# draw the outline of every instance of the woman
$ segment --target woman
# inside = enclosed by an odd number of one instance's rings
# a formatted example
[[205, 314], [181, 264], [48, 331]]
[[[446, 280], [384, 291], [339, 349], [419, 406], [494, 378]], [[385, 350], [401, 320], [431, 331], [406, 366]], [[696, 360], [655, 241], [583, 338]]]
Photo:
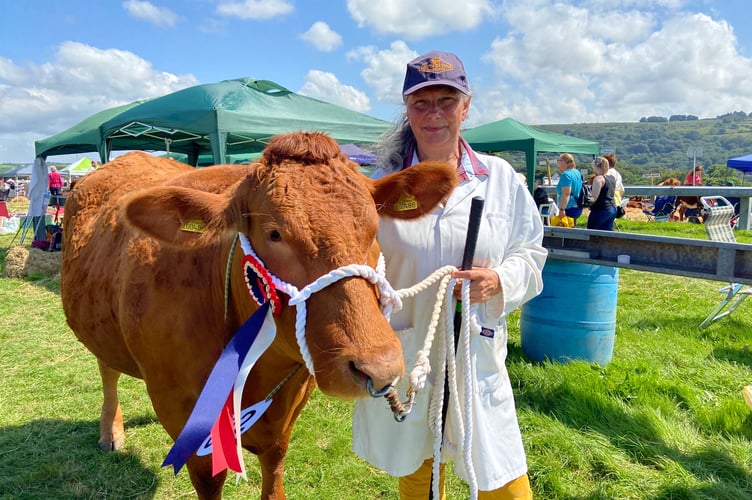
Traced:
[[587, 223], [587, 229], [596, 229], [612, 231], [615, 218], [616, 218], [616, 205], [614, 200], [615, 184], [614, 178], [608, 175], [609, 163], [607, 159], [603, 157], [598, 157], [593, 162], [593, 168], [595, 175], [592, 182], [593, 203], [590, 208], [590, 212]]
[[60, 195], [63, 184], [63, 179], [61, 174], [57, 170], [55, 166], [51, 166], [48, 175], [48, 188], [51, 195]]
[[7, 206], [7, 201], [9, 198], [11, 189], [15, 189], [15, 185], [10, 181], [5, 182], [0, 178], [0, 227], [4, 226], [5, 219], [10, 218], [10, 215]]
[[577, 199], [582, 188], [582, 176], [576, 168], [576, 164], [572, 154], [565, 153], [560, 155], [557, 161], [557, 166], [560, 174], [558, 182], [556, 186], [557, 196], [557, 202], [559, 209], [559, 217], [568, 216], [574, 219], [575, 225], [582, 212], [582, 207], [578, 206]]
[[625, 193], [622, 176], [615, 167], [617, 162], [617, 158], [615, 153], [607, 153], [602, 156], [609, 162], [609, 167], [607, 175], [613, 178], [615, 182], [614, 202], [617, 207], [622, 205], [622, 201]]
[[[379, 177], [426, 160], [444, 161], [458, 167], [459, 184], [443, 204], [421, 219], [406, 222], [382, 218], [378, 238], [386, 262], [386, 276], [395, 289], [409, 288], [445, 265], [461, 266], [472, 197], [480, 196], [486, 200], [472, 269], [453, 273], [453, 278], [470, 281], [470, 302], [478, 305], [478, 320], [483, 330], [471, 339], [471, 373], [474, 389], [470, 406], [473, 427], [472, 466], [481, 498], [531, 498], [525, 455], [516, 416], [512, 389], [505, 365], [507, 346], [506, 315], [542, 291], [541, 273], [547, 252], [542, 246], [543, 227], [532, 197], [519, 180], [513, 168], [502, 158], [476, 154], [460, 136], [460, 128], [469, 111], [471, 96], [462, 62], [453, 54], [433, 51], [408, 63], [403, 89], [406, 116], [382, 143], [382, 163], [373, 176]], [[399, 478], [400, 499], [427, 499], [430, 491], [434, 436], [429, 425], [429, 399], [434, 390], [444, 390], [433, 383], [439, 365], [437, 348], [430, 352], [432, 371], [423, 390], [419, 392], [413, 410], [402, 423], [395, 422], [381, 398], [357, 401], [353, 423], [353, 450], [371, 464]], [[391, 322], [400, 339], [408, 372], [415, 364], [418, 351], [423, 348], [438, 284], [413, 298], [405, 299], [403, 309], [392, 315]], [[450, 444], [443, 447], [442, 462], [454, 460], [456, 473], [466, 481], [469, 477], [462, 458], [451, 451], [463, 442], [455, 427], [455, 411], [449, 407], [444, 438]], [[406, 376], [397, 387], [404, 395], [409, 383]], [[464, 360], [457, 358], [457, 374], [465, 373]], [[465, 401], [459, 388], [460, 401]]]
[[685, 185], [696, 186], [702, 186], [702, 175], [703, 169], [702, 165], [697, 165], [685, 176]]

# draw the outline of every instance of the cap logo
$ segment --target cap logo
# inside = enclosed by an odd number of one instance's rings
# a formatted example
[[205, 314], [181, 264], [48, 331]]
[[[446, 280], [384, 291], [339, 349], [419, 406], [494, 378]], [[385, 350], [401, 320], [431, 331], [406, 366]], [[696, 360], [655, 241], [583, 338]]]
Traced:
[[441, 73], [454, 70], [453, 64], [446, 62], [439, 58], [431, 58], [430, 61], [419, 66], [418, 70], [423, 73]]

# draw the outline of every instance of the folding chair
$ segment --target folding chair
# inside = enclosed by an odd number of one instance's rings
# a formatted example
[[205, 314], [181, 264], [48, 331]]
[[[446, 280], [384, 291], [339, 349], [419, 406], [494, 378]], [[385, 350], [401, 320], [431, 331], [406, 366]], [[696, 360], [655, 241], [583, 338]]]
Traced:
[[550, 220], [552, 216], [558, 215], [558, 207], [555, 202], [552, 201], [548, 203], [544, 203], [540, 205], [539, 210], [542, 221], [545, 226], [550, 226]]
[[671, 215], [675, 210], [676, 196], [659, 196], [656, 197], [652, 208], [648, 210], [643, 209], [643, 213], [647, 216], [649, 222], [668, 221]]
[[[712, 241], [717, 241], [735, 243], [736, 241], [731, 222], [735, 215], [735, 207], [725, 198], [721, 196], [707, 196], [700, 199], [705, 220], [705, 226], [707, 234]], [[720, 319], [729, 315], [752, 293], [752, 287], [743, 288], [741, 283], [731, 283], [717, 290], [725, 296], [700, 325], [701, 329]], [[728, 309], [724, 308], [729, 305]]]

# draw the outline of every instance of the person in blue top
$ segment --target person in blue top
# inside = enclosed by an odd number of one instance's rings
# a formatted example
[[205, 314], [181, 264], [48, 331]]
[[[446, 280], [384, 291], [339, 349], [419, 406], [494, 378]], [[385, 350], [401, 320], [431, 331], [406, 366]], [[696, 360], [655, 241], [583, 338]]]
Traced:
[[582, 212], [582, 208], [577, 205], [577, 199], [582, 188], [582, 177], [579, 171], [575, 168], [576, 164], [573, 156], [568, 153], [563, 153], [558, 157], [557, 164], [560, 175], [558, 183], [556, 187], [557, 193], [557, 203], [559, 207], [559, 216], [562, 217], [566, 215], [573, 218], [576, 224], [578, 218]]

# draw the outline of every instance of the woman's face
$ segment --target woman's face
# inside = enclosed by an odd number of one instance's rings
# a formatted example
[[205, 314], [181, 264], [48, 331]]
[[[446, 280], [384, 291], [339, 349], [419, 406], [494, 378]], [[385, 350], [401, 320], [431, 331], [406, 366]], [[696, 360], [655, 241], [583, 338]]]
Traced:
[[561, 158], [557, 160], [557, 165], [559, 172], [564, 172], [562, 171], [566, 170], [568, 165], [566, 160]]
[[458, 142], [462, 122], [466, 118], [469, 108], [470, 98], [466, 96], [457, 90], [447, 86], [436, 86], [422, 89], [411, 94], [406, 98], [407, 116], [418, 145], [423, 148], [454, 144]]

